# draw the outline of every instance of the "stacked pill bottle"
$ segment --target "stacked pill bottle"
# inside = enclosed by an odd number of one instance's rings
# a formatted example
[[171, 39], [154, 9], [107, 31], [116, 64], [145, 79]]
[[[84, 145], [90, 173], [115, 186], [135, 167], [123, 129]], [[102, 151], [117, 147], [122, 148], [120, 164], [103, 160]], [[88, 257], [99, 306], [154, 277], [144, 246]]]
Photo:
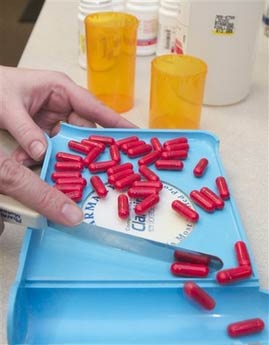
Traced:
[[131, 14], [137, 17], [139, 21], [138, 31], [137, 36], [137, 55], [140, 56], [153, 55], [156, 51], [157, 38], [158, 28], [158, 20], [159, 0], [127, 0], [126, 5], [126, 12]]
[[112, 3], [113, 11], [118, 12], [124, 12], [125, 8], [125, 0], [112, 0]]
[[87, 15], [92, 13], [101, 12], [113, 11], [113, 5], [111, 0], [80, 0], [78, 10], [79, 35], [79, 64], [82, 68], [86, 69], [86, 50], [85, 31], [85, 27], [84, 20]]
[[177, 19], [178, 14], [181, 0], [161, 0], [160, 5], [158, 16], [158, 34], [156, 51], [156, 55], [160, 55], [172, 53], [174, 49], [176, 31]]

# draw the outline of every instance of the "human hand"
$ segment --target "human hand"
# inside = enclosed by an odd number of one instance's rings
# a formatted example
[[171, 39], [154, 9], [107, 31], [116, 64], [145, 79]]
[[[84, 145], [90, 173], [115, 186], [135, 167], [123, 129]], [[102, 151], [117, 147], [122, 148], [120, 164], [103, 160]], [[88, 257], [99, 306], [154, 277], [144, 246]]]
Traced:
[[6, 129], [17, 141], [21, 147], [10, 157], [0, 151], [0, 193], [8, 195], [37, 211], [53, 221], [66, 225], [76, 225], [82, 220], [82, 211], [66, 196], [40, 179], [36, 174], [21, 164], [30, 165], [33, 161], [37, 162], [43, 159], [47, 146], [44, 131], [50, 136], [55, 135], [59, 129], [59, 122], [64, 121], [80, 126], [95, 127], [95, 123], [105, 127], [121, 127], [130, 128], [135, 126], [96, 99], [85, 89], [78, 86], [67, 76], [58, 72], [28, 70], [5, 67], [0, 67], [0, 128]]

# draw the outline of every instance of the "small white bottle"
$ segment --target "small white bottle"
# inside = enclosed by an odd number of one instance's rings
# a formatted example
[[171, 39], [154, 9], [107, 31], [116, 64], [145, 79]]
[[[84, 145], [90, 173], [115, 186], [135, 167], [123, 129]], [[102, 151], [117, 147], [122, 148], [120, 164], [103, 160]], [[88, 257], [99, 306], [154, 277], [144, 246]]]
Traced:
[[137, 17], [139, 21], [137, 36], [137, 55], [140, 56], [152, 55], [156, 53], [156, 48], [158, 28], [158, 20], [159, 0], [127, 0], [126, 5], [126, 12], [133, 15]]
[[181, 0], [161, 0], [161, 5], [159, 9], [158, 18], [158, 35], [157, 40], [156, 55], [160, 55], [172, 53], [174, 48], [177, 20]]
[[125, 0], [112, 0], [112, 3], [113, 11], [118, 12], [124, 12], [125, 8]]
[[78, 14], [79, 36], [79, 63], [82, 68], [86, 69], [87, 62], [86, 61], [86, 50], [85, 31], [85, 27], [84, 20], [87, 15], [98, 12], [102, 12], [113, 11], [112, 5], [112, 1], [110, 0], [80, 0], [78, 10]]

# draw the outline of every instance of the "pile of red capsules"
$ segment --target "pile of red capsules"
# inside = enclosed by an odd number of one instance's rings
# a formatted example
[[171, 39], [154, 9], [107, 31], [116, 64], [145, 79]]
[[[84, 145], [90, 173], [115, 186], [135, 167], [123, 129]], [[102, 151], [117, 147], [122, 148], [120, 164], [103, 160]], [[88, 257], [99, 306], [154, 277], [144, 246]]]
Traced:
[[[189, 144], [186, 137], [180, 137], [165, 141], [162, 145], [157, 137], [152, 137], [149, 144], [134, 135], [118, 140], [108, 136], [92, 135], [80, 142], [72, 140], [68, 142], [69, 149], [85, 156], [64, 152], [57, 152], [56, 157], [55, 170], [51, 176], [56, 188], [77, 202], [82, 200], [84, 189], [88, 181], [82, 177], [83, 168], [87, 168], [91, 174], [90, 184], [100, 198], [105, 198], [108, 193], [105, 183], [97, 174], [106, 172], [107, 176], [107, 182], [119, 191], [118, 200], [118, 216], [123, 219], [128, 218], [130, 214], [129, 205], [129, 198], [142, 199], [135, 205], [134, 212], [138, 215], [145, 214], [160, 201], [160, 192], [163, 186], [159, 177], [149, 166], [153, 164], [157, 170], [174, 170], [181, 171], [184, 167], [183, 160], [188, 157]], [[208, 213], [223, 209], [226, 200], [231, 196], [224, 176], [218, 176], [215, 181], [218, 194], [207, 187], [191, 191], [190, 196], [193, 202]], [[176, 262], [171, 265], [172, 274], [182, 277], [195, 277], [204, 278], [209, 274], [209, 257], [201, 255], [197, 256], [176, 251], [175, 256]], [[216, 276], [217, 282], [222, 285], [227, 284], [250, 277], [252, 273], [251, 264], [247, 248], [244, 242], [240, 241], [234, 245], [238, 263], [237, 267], [219, 271]], [[184, 293], [206, 310], [213, 310], [216, 304], [213, 298], [203, 289], [194, 282], [189, 281], [184, 284]], [[229, 325], [227, 331], [230, 336], [235, 337], [260, 332], [264, 327], [264, 322], [258, 318], [245, 320]], [[174, 210], [188, 221], [195, 222], [199, 220], [198, 212], [179, 200], [174, 200], [171, 205]], [[193, 168], [193, 175], [198, 178], [202, 177], [205, 173], [209, 162], [206, 158], [202, 157]], [[131, 162], [121, 163], [121, 154], [127, 155], [129, 159], [138, 158], [138, 173]], [[111, 160], [98, 161], [107, 147]]]

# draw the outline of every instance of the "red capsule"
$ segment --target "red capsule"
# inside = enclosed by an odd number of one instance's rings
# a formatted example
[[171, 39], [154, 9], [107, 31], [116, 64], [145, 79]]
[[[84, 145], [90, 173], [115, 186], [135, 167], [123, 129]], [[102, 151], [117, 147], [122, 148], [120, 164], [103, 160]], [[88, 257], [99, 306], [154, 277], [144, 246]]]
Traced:
[[90, 137], [89, 135], [89, 140], [91, 140], [97, 142], [102, 143], [107, 146], [114, 144], [115, 142], [114, 138], [107, 136], [95, 135], [91, 135]]
[[174, 256], [175, 260], [180, 261], [197, 264], [207, 265], [208, 266], [210, 262], [210, 257], [204, 254], [202, 254], [187, 252], [179, 250], [177, 250], [174, 252]]
[[81, 142], [81, 143], [86, 145], [90, 147], [90, 148], [94, 148], [95, 147], [99, 148], [102, 153], [105, 149], [105, 144], [97, 142], [87, 139], [83, 139]]
[[81, 177], [81, 173], [78, 171], [57, 171], [59, 172], [54, 172], [51, 174], [51, 178], [54, 182], [55, 181], [60, 178], [77, 178]]
[[121, 158], [118, 146], [115, 144], [114, 144], [109, 147], [109, 148], [111, 159], [117, 162], [118, 164], [121, 160]]
[[67, 193], [73, 191], [78, 191], [82, 193], [84, 186], [80, 184], [56, 184], [55, 187], [57, 189], [64, 193]]
[[77, 162], [83, 162], [83, 158], [80, 156], [64, 152], [58, 152], [56, 155], [56, 160], [58, 161]]
[[213, 201], [203, 194], [196, 190], [193, 190], [190, 194], [191, 199], [200, 207], [206, 211], [207, 212], [213, 212], [215, 209], [215, 205]]
[[144, 198], [152, 194], [158, 194], [159, 190], [155, 188], [145, 187], [131, 187], [130, 189], [129, 187], [128, 193], [127, 191], [129, 197], [134, 198]]
[[140, 174], [148, 180], [151, 181], [158, 181], [160, 180], [159, 176], [154, 173], [150, 168], [147, 168], [149, 167], [145, 165], [141, 165], [140, 164], [139, 169]]
[[158, 194], [152, 194], [148, 196], [135, 206], [134, 210], [135, 212], [135, 214], [140, 215], [144, 214], [148, 211], [158, 203], [160, 199]]
[[216, 278], [219, 284], [227, 284], [235, 282], [241, 280], [246, 279], [250, 277], [252, 273], [252, 271], [251, 267], [247, 266], [240, 266], [238, 267], [237, 267], [220, 271], [217, 273]]
[[201, 158], [194, 168], [193, 170], [193, 174], [197, 177], [202, 177], [204, 174], [208, 165], [208, 160], [205, 158]]
[[105, 172], [111, 167], [112, 167], [117, 164], [117, 162], [112, 160], [108, 160], [110, 161], [106, 161], [94, 162], [89, 164], [88, 168], [91, 173]]
[[155, 151], [163, 152], [162, 151], [163, 149], [162, 145], [157, 137], [152, 137], [150, 140], [152, 146]]
[[147, 143], [144, 142], [146, 141], [140, 140], [136, 141], [134, 141], [128, 142], [124, 144], [121, 147], [121, 149], [126, 155], [128, 151], [128, 149], [136, 147]]
[[71, 192], [66, 192], [65, 195], [69, 197], [71, 199], [76, 202], [80, 202], [82, 199], [82, 192], [78, 191], [69, 191]]
[[160, 157], [161, 153], [162, 152], [157, 151], [153, 151], [151, 152], [138, 160], [138, 164], [141, 165], [149, 165], [153, 163]]
[[197, 222], [199, 219], [199, 214], [194, 210], [184, 203], [179, 200], [174, 200], [172, 203], [172, 208], [178, 213], [186, 219], [191, 222]]
[[237, 259], [239, 266], [247, 266], [251, 267], [251, 262], [250, 258], [246, 244], [242, 241], [239, 241], [235, 243], [235, 250]]
[[186, 150], [189, 150], [189, 144], [186, 142], [184, 142], [182, 143], [170, 145], [166, 145], [165, 150], [168, 151]]
[[65, 178], [60, 178], [56, 179], [56, 184], [80, 184], [84, 186], [86, 186], [87, 182], [85, 178], [80, 177], [76, 178], [78, 177], [63, 177]]
[[138, 141], [140, 139], [136, 136], [129, 136], [131, 137], [127, 137], [122, 139], [117, 140], [115, 143], [118, 147], [119, 148], [123, 147], [121, 146], [123, 145], [130, 142]]
[[98, 158], [102, 152], [100, 148], [96, 147], [93, 147], [89, 153], [87, 155], [84, 160], [84, 166], [88, 166]]
[[185, 137], [179, 137], [177, 138], [165, 141], [164, 143], [164, 147], [174, 145], [174, 144], [187, 143], [188, 141], [189, 140]]
[[161, 154], [161, 158], [164, 159], [186, 159], [188, 155], [188, 151], [186, 150], [178, 150], [176, 151], [163, 151]]
[[163, 185], [161, 181], [135, 181], [132, 186], [135, 187], [141, 187], [145, 188], [149, 187], [158, 189], [160, 191], [163, 187]]
[[141, 179], [141, 176], [139, 174], [135, 173], [132, 174], [121, 179], [117, 181], [116, 181], [114, 185], [116, 189], [121, 190], [128, 188], [132, 185], [134, 181], [137, 181]]
[[192, 264], [184, 262], [176, 262], [172, 264], [170, 268], [173, 275], [184, 277], [198, 277], [203, 278], [208, 276], [209, 270], [208, 266], [199, 264]]
[[135, 172], [131, 169], [126, 169], [121, 171], [120, 171], [114, 174], [108, 176], [108, 182], [113, 185], [114, 185], [116, 181], [121, 180], [123, 178], [133, 174]]
[[179, 170], [179, 171], [183, 169], [184, 165], [182, 161], [178, 160], [166, 160], [162, 159], [164, 160], [157, 160], [155, 163], [155, 167], [159, 170]]
[[133, 169], [133, 164], [129, 162], [125, 163], [122, 163], [124, 164], [114, 166], [112, 167], [107, 170], [107, 174], [110, 175], [117, 173], [123, 170], [132, 169]]
[[216, 185], [220, 195], [222, 199], [226, 200], [230, 198], [230, 194], [228, 186], [224, 177], [222, 176], [220, 176], [216, 178]]
[[128, 149], [127, 154], [129, 158], [135, 158], [144, 155], [148, 154], [152, 150], [152, 146], [149, 144], [144, 144], [134, 147]]
[[249, 319], [237, 322], [230, 324], [227, 328], [227, 332], [230, 337], [236, 337], [248, 335], [258, 333], [264, 330], [265, 325], [262, 319], [258, 318], [252, 318], [254, 319]]
[[83, 163], [79, 162], [56, 162], [55, 165], [55, 170], [58, 171], [81, 171], [83, 168]]
[[68, 146], [71, 150], [79, 152], [84, 154], [88, 154], [90, 152], [91, 148], [88, 146], [79, 142], [71, 140], [71, 141], [68, 142]]
[[224, 208], [224, 203], [223, 199], [222, 199], [210, 189], [206, 187], [202, 187], [204, 188], [201, 188], [200, 193], [201, 193], [211, 200], [215, 205], [216, 209], [218, 209], [220, 210]]
[[205, 309], [210, 310], [214, 309], [216, 304], [215, 300], [203, 289], [194, 282], [189, 281], [189, 282], [184, 283], [184, 290], [185, 294], [200, 305]]
[[105, 186], [103, 182], [99, 176], [92, 176], [90, 179], [90, 181], [95, 191], [100, 198], [105, 198], [108, 192], [108, 191]]
[[125, 219], [129, 217], [129, 202], [128, 197], [124, 194], [120, 194], [118, 197], [118, 216], [123, 219]]

